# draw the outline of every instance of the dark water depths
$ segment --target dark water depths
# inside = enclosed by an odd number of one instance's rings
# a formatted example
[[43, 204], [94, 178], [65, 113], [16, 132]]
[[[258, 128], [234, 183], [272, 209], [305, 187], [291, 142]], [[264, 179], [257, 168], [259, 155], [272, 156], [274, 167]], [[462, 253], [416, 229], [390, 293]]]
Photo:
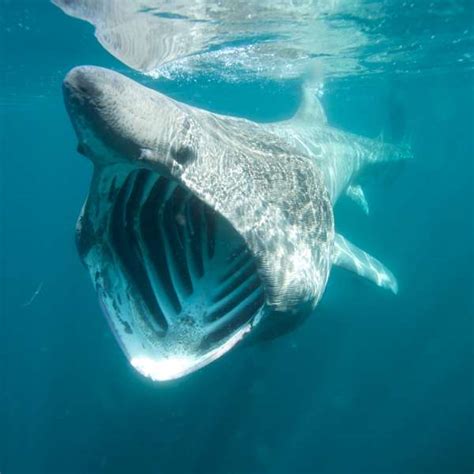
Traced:
[[[474, 466], [473, 399], [474, 356], [473, 351], [473, 219], [474, 96], [472, 72], [456, 70], [405, 76], [375, 75], [329, 82], [324, 100], [330, 123], [363, 135], [410, 136], [415, 158], [397, 176], [387, 175], [366, 187], [371, 213], [367, 219], [351, 202], [341, 200], [336, 209], [336, 226], [351, 240], [386, 263], [399, 279], [400, 291], [397, 297], [338, 269], [333, 271], [324, 299], [308, 322], [286, 337], [258, 346], [240, 347], [203, 370], [175, 382], [156, 384], [140, 376], [128, 365], [101, 314], [91, 283], [77, 256], [74, 243], [74, 226], [89, 184], [91, 165], [75, 152], [75, 138], [62, 103], [60, 82], [73, 65], [90, 63], [127, 71], [96, 44], [87, 25], [69, 20], [55, 7], [1, 1], [0, 51], [2, 60], [0, 87], [0, 473], [281, 473], [306, 472], [329, 473], [472, 473]], [[258, 120], [274, 120], [291, 114], [299, 102], [296, 83], [214, 83], [211, 77], [198, 77], [194, 82], [160, 82], [157, 87], [179, 99], [205, 108]]]

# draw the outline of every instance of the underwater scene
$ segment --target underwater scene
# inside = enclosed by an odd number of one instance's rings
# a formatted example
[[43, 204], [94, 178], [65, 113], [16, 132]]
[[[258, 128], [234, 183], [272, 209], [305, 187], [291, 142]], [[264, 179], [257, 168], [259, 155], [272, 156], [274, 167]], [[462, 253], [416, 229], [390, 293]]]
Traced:
[[365, 474], [472, 474], [474, 467], [474, 1], [465, 0], [0, 0], [0, 474], [72, 473], [229, 474], [358, 473]]

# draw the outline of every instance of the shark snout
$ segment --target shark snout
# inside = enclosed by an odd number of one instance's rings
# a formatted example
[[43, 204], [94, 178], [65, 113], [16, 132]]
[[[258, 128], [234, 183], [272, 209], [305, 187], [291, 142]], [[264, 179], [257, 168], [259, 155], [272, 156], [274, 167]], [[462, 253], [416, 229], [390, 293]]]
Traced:
[[100, 99], [103, 95], [103, 89], [100, 84], [99, 69], [91, 66], [80, 66], [72, 69], [66, 76], [63, 82], [63, 94], [66, 107], [78, 139], [78, 144], [77, 148], [78, 152], [84, 155], [92, 157], [92, 148], [93, 142], [97, 142], [98, 114], [100, 106]]
[[100, 94], [100, 88], [97, 84], [97, 77], [99, 68], [97, 68], [90, 66], [80, 66], [72, 69], [66, 76], [63, 82], [63, 88], [66, 101], [67, 100], [89, 100]]
[[99, 67], [89, 66], [81, 66], [73, 69], [67, 74], [63, 82], [63, 92], [65, 104], [78, 139], [78, 151], [95, 162], [109, 163], [138, 158], [144, 145], [137, 140], [141, 136], [133, 130], [133, 115], [130, 111], [130, 104], [134, 104], [133, 98], [134, 88], [124, 77], [114, 72]]
[[191, 141], [191, 121], [188, 113], [176, 104], [171, 98], [143, 86], [116, 72], [93, 66], [81, 66], [73, 69], [66, 75], [63, 84], [63, 91], [66, 107], [78, 139], [78, 151], [96, 163], [105, 164], [126, 163], [139, 168], [146, 167], [154, 169], [164, 175], [174, 174], [182, 171], [184, 166], [194, 159], [195, 153]]
[[77, 132], [77, 121], [88, 118], [90, 120], [94, 118], [101, 106], [101, 101], [104, 97], [104, 85], [103, 74], [100, 68], [89, 66], [81, 66], [73, 69], [67, 74], [63, 82], [63, 93], [65, 104]]
[[77, 66], [67, 73], [63, 82], [63, 88], [65, 100], [80, 100], [100, 103], [100, 99], [116, 94], [122, 94], [133, 87], [137, 87], [137, 85], [122, 75], [113, 71], [103, 68], [95, 66]]

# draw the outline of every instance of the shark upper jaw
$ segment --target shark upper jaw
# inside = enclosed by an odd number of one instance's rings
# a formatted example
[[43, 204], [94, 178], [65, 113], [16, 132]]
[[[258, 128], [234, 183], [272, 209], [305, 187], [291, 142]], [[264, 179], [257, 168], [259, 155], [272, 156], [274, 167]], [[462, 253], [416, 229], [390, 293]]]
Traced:
[[[122, 161], [125, 153], [129, 156], [138, 156], [140, 152], [135, 140], [129, 139], [113, 127], [114, 121], [111, 112], [120, 114], [120, 103], [114, 104], [114, 97], [118, 97], [123, 94], [120, 83], [113, 84], [114, 74], [100, 68], [89, 66], [81, 66], [73, 69], [68, 73], [63, 82], [63, 92], [65, 104], [78, 139], [78, 152], [88, 157], [95, 163], [118, 161]], [[109, 88], [114, 88], [118, 94], [108, 94]]]
[[[99, 166], [115, 163], [137, 163], [137, 166], [145, 166], [149, 161], [143, 160], [144, 154], [152, 150], [163, 159], [153, 161], [154, 170], [169, 177], [169, 169], [174, 163], [164, 163], [166, 156], [178, 153], [170, 144], [181, 140], [187, 129], [176, 125], [181, 122], [186, 123], [186, 114], [182, 112], [173, 100], [147, 88], [120, 74], [104, 68], [93, 66], [80, 66], [72, 69], [66, 76], [63, 82], [63, 94], [66, 107], [78, 139], [78, 151]], [[173, 137], [168, 133], [173, 130]]]

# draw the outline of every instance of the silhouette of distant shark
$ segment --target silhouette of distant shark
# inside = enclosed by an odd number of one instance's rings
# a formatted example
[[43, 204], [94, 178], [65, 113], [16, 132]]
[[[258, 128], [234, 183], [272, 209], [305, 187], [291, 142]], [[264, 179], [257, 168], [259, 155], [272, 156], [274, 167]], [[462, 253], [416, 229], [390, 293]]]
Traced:
[[188, 374], [221, 356], [249, 334], [281, 333], [302, 321], [312, 310], [323, 295], [332, 264], [341, 266], [397, 293], [397, 281], [381, 263], [334, 232], [333, 206], [341, 193], [346, 193], [368, 210], [367, 203], [356, 178], [373, 164], [410, 158], [410, 150], [342, 132], [328, 125], [322, 106], [310, 86], [304, 88], [302, 104], [293, 118], [279, 123], [259, 124], [240, 118], [220, 115], [185, 105], [106, 68], [83, 66], [74, 69], [66, 76], [63, 86], [66, 105], [79, 141], [78, 150], [94, 162], [94, 172], [90, 192], [77, 225], [77, 243], [80, 254], [93, 279], [102, 307], [127, 357], [139, 372], [156, 380], [168, 380]]

